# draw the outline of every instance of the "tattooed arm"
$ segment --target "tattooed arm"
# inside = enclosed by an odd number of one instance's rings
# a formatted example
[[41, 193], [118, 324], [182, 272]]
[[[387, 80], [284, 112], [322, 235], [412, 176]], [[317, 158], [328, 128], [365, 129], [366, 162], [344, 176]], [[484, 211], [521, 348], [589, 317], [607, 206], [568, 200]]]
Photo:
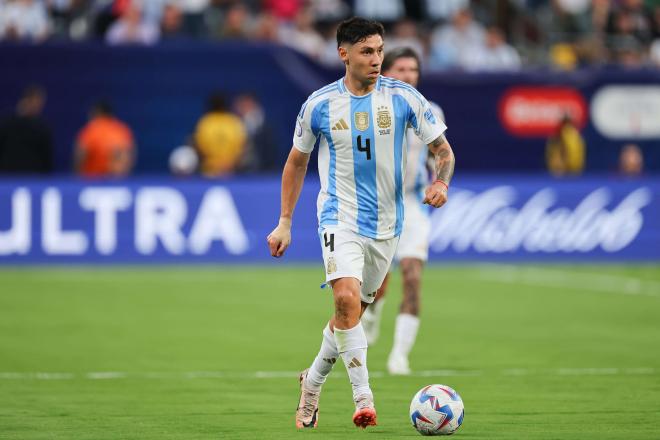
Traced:
[[430, 152], [435, 156], [435, 181], [427, 188], [424, 201], [425, 203], [437, 208], [443, 206], [447, 200], [447, 190], [454, 172], [454, 168], [455, 160], [453, 152], [444, 134], [442, 134], [428, 145]]

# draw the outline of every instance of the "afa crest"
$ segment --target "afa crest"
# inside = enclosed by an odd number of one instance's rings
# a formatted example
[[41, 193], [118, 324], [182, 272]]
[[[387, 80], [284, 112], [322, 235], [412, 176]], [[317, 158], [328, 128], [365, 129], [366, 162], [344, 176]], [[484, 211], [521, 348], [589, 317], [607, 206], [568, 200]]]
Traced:
[[355, 112], [354, 115], [354, 120], [356, 128], [360, 130], [360, 131], [364, 131], [368, 129], [369, 127], [369, 113], [367, 112]]
[[379, 128], [383, 129], [390, 128], [392, 120], [388, 107], [383, 106], [378, 108], [377, 117], [377, 123]]
[[328, 258], [327, 265], [327, 269], [326, 271], [328, 275], [332, 274], [337, 271], [337, 265], [335, 260], [333, 256], [331, 256]]

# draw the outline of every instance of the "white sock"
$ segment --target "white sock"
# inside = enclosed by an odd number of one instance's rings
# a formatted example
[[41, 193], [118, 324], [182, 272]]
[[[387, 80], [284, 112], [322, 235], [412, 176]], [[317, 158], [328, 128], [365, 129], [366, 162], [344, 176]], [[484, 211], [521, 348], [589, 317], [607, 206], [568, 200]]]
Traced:
[[327, 377], [331, 371], [334, 364], [337, 360], [339, 355], [333, 333], [331, 331], [328, 324], [323, 331], [323, 338], [320, 350], [308, 371], [305, 383], [308, 388], [313, 391], [320, 391]]
[[367, 342], [365, 332], [360, 322], [354, 327], [347, 330], [335, 329], [334, 335], [338, 351], [346, 367], [350, 381], [352, 385], [354, 399], [360, 395], [372, 395], [369, 383], [369, 379], [367, 367]]
[[407, 358], [415, 342], [420, 322], [419, 317], [409, 314], [399, 314], [396, 319], [395, 327], [394, 340], [392, 351], [393, 355], [401, 356]]
[[373, 345], [378, 340], [380, 328], [380, 323], [385, 300], [381, 299], [367, 307], [362, 316], [361, 321], [366, 334], [367, 340], [369, 346]]

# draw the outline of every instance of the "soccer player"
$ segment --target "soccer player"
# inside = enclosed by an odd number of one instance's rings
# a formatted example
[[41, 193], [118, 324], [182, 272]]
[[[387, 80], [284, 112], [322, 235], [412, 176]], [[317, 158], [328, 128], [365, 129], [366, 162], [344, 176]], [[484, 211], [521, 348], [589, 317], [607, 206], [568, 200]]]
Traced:
[[403, 225], [403, 184], [406, 157], [405, 142], [406, 128], [410, 125], [436, 156], [436, 179], [426, 190], [424, 202], [435, 207], [441, 207], [447, 200], [447, 187], [453, 174], [454, 158], [451, 148], [443, 134], [447, 127], [435, 114], [424, 97], [408, 84], [380, 76], [384, 48], [382, 24], [355, 17], [341, 23], [337, 31], [338, 54], [345, 65], [345, 76], [313, 93], [303, 105], [297, 119], [292, 148], [284, 168], [282, 179], [281, 213], [278, 225], [266, 239], [273, 257], [282, 257], [291, 241], [292, 215], [301, 190], [310, 155], [317, 141], [319, 145], [318, 162], [321, 185], [318, 201], [319, 237], [322, 248], [327, 282], [332, 287], [335, 311], [324, 330], [320, 349], [310, 368], [300, 374], [301, 393], [296, 418], [297, 428], [317, 427], [320, 390], [336, 361], [340, 356], [350, 377], [356, 410], [352, 418], [355, 425], [364, 428], [377, 423], [377, 417], [367, 369], [367, 340], [360, 321], [361, 313], [373, 300], [390, 266]]
[[[428, 256], [430, 225], [429, 213], [422, 203], [425, 188], [429, 183], [429, 175], [426, 145], [415, 134], [415, 130], [411, 126], [406, 133], [407, 147], [407, 166], [404, 184], [404, 205], [405, 217], [401, 237], [395, 256], [400, 265], [403, 279], [403, 295], [395, 325], [394, 343], [387, 362], [387, 367], [390, 374], [401, 375], [410, 375], [408, 356], [414, 344], [419, 326], [419, 309], [422, 271]], [[405, 47], [394, 49], [386, 54], [382, 66], [382, 71], [385, 76], [394, 78], [407, 83], [416, 88], [420, 78], [420, 60], [414, 50]], [[373, 304], [364, 313], [361, 320], [370, 346], [378, 339], [380, 322], [389, 275], [378, 291]], [[436, 104], [430, 103], [436, 114], [444, 121], [443, 111]]]

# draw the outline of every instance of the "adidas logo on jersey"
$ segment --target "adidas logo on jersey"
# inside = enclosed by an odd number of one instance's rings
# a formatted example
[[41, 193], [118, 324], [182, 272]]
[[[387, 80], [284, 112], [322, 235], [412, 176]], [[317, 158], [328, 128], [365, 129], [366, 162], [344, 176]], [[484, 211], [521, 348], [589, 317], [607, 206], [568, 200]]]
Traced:
[[360, 361], [356, 358], [354, 356], [348, 366], [348, 368], [352, 368], [361, 367], [362, 365]]
[[347, 124], [343, 118], [342, 117], [332, 128], [332, 130], [345, 130], [349, 129], [348, 125]]

